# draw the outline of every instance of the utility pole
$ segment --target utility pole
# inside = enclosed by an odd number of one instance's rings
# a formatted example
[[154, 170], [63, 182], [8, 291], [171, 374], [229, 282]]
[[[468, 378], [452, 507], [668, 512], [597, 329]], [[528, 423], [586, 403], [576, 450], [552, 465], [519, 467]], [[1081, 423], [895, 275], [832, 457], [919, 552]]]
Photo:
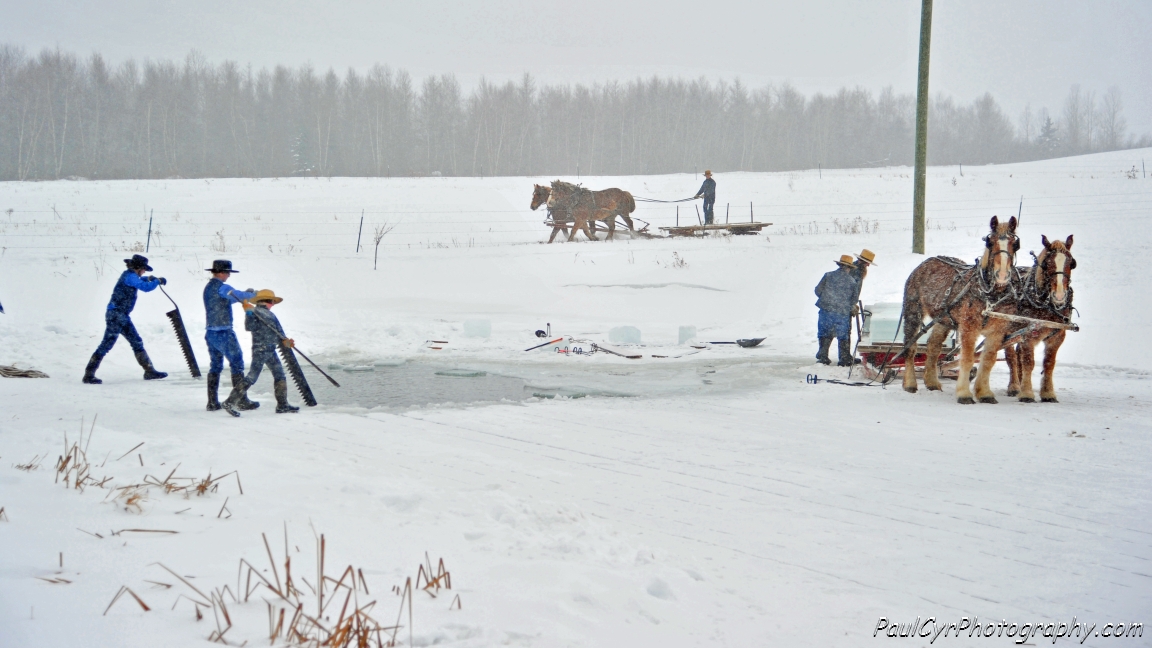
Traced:
[[913, 220], [913, 253], [925, 254], [925, 195], [926, 173], [926, 155], [928, 132], [929, 70], [932, 6], [932, 0], [922, 0], [922, 6], [917, 93]]

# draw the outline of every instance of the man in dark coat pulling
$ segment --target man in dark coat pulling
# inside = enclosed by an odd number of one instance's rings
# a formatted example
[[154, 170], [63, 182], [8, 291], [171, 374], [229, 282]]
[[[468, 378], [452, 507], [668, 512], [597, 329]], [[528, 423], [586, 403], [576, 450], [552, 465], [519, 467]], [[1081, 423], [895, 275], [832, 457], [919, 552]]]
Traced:
[[843, 254], [838, 262], [839, 268], [824, 275], [815, 290], [818, 300], [816, 304], [819, 309], [818, 334], [820, 345], [816, 358], [822, 364], [832, 364], [828, 354], [833, 336], [838, 340], [838, 366], [848, 366], [852, 364], [850, 337], [852, 312], [858, 295], [860, 281], [856, 275], [852, 256]]
[[713, 224], [713, 210], [716, 198], [716, 183], [710, 170], [704, 170], [705, 179], [694, 199], [703, 197], [704, 224]]
[[[210, 356], [210, 366], [207, 378], [207, 411], [216, 411], [222, 408], [218, 399], [218, 391], [224, 358], [227, 358], [231, 373], [231, 386], [235, 387], [243, 381], [245, 368], [242, 351], [233, 329], [232, 305], [255, 296], [256, 292], [235, 290], [225, 282], [238, 271], [233, 269], [231, 260], [213, 260], [211, 268], [206, 270], [213, 273], [202, 294], [206, 312], [206, 341]], [[245, 395], [236, 407], [241, 410], [250, 410], [259, 407], [259, 402], [249, 401]]]
[[256, 383], [263, 367], [267, 366], [273, 377], [274, 394], [277, 401], [276, 413], [296, 413], [300, 408], [288, 403], [286, 375], [282, 364], [276, 352], [277, 345], [282, 343], [289, 348], [294, 347], [294, 340], [287, 337], [278, 319], [271, 311], [273, 306], [284, 301], [271, 290], [263, 289], [256, 292], [250, 302], [244, 302], [245, 316], [245, 330], [252, 332], [252, 359], [247, 377], [234, 387], [228, 398], [223, 404], [224, 409], [234, 416], [241, 416], [237, 410], [239, 402], [246, 397], [247, 390]]
[[115, 286], [105, 313], [106, 329], [103, 339], [84, 370], [83, 382], [89, 384], [102, 384], [101, 380], [94, 375], [105, 355], [111, 350], [120, 335], [124, 336], [135, 353], [135, 358], [144, 370], [143, 379], [152, 380], [164, 378], [169, 374], [155, 370], [145, 349], [141, 338], [131, 321], [130, 314], [135, 305], [138, 291], [150, 292], [162, 285], [166, 285], [166, 279], [149, 276], [143, 277], [144, 272], [153, 270], [146, 257], [136, 254], [130, 259], [124, 259], [127, 268], [120, 276]]

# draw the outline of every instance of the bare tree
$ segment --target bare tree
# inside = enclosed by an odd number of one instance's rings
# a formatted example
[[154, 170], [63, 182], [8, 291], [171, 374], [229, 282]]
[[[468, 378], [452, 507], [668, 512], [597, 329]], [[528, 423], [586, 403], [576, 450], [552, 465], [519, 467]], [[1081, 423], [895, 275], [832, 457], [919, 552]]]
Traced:
[[1032, 141], [1035, 128], [1035, 119], [1032, 112], [1031, 105], [1027, 103], [1019, 118], [1019, 129], [1021, 140], [1025, 145], [1029, 145]]
[[1117, 86], [1112, 86], [1102, 98], [1099, 114], [1100, 143], [1103, 150], [1114, 150], [1123, 146], [1126, 128], [1126, 120], [1122, 115], [1123, 105], [1121, 91]]
[[395, 228], [395, 224], [384, 221], [382, 224], [374, 228], [374, 236], [373, 238], [375, 247], [374, 256], [374, 271], [377, 267], [378, 253], [378, 249], [381, 242], [386, 235]]

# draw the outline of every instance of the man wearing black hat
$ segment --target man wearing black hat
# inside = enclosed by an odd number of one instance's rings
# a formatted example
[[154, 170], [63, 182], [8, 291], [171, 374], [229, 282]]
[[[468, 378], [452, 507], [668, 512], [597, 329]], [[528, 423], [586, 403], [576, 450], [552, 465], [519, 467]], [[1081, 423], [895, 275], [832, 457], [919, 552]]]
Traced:
[[124, 336], [135, 353], [136, 360], [144, 370], [144, 380], [164, 379], [168, 374], [158, 371], [154, 368], [144, 347], [143, 343], [130, 318], [130, 314], [134, 307], [138, 291], [150, 292], [160, 286], [166, 284], [166, 279], [149, 276], [143, 277], [144, 272], [153, 270], [146, 257], [136, 254], [130, 259], [124, 259], [127, 268], [120, 276], [115, 286], [105, 314], [106, 330], [103, 339], [86, 367], [83, 382], [89, 384], [102, 384], [101, 380], [94, 375], [106, 353], [110, 351], [120, 335]]
[[[233, 269], [231, 260], [214, 260], [211, 269], [205, 269], [213, 274], [204, 290], [203, 297], [206, 313], [207, 328], [205, 337], [210, 355], [210, 366], [207, 378], [208, 400], [206, 410], [211, 411], [221, 410], [221, 405], [218, 399], [218, 390], [224, 357], [228, 359], [234, 388], [243, 381], [245, 366], [241, 349], [233, 329], [232, 305], [253, 297], [256, 292], [235, 290], [225, 282], [238, 271]], [[246, 394], [237, 405], [237, 409], [250, 410], [259, 407], [259, 403], [247, 399]]]

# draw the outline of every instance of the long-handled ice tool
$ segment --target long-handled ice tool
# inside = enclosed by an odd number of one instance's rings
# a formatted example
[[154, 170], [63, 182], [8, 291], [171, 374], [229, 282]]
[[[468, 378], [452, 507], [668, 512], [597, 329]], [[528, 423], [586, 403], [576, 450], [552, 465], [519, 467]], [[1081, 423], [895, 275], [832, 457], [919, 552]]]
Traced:
[[195, 378], [201, 378], [201, 372], [197, 362], [185, 327], [178, 307], [172, 298], [164, 290], [162, 286], [158, 286], [168, 299], [173, 303], [174, 309], [166, 313], [172, 324], [185, 359], [191, 374]]
[[[339, 383], [326, 373], [301, 351], [285, 345], [283, 338], [277, 345], [282, 359], [298, 390], [306, 405], [312, 407], [318, 404], [314, 396], [298, 362], [295, 357], [295, 353], [299, 353], [310, 364], [335, 386], [340, 387]], [[281, 334], [273, 326], [259, 316], [255, 316], [257, 320], [263, 324], [279, 336]]]

